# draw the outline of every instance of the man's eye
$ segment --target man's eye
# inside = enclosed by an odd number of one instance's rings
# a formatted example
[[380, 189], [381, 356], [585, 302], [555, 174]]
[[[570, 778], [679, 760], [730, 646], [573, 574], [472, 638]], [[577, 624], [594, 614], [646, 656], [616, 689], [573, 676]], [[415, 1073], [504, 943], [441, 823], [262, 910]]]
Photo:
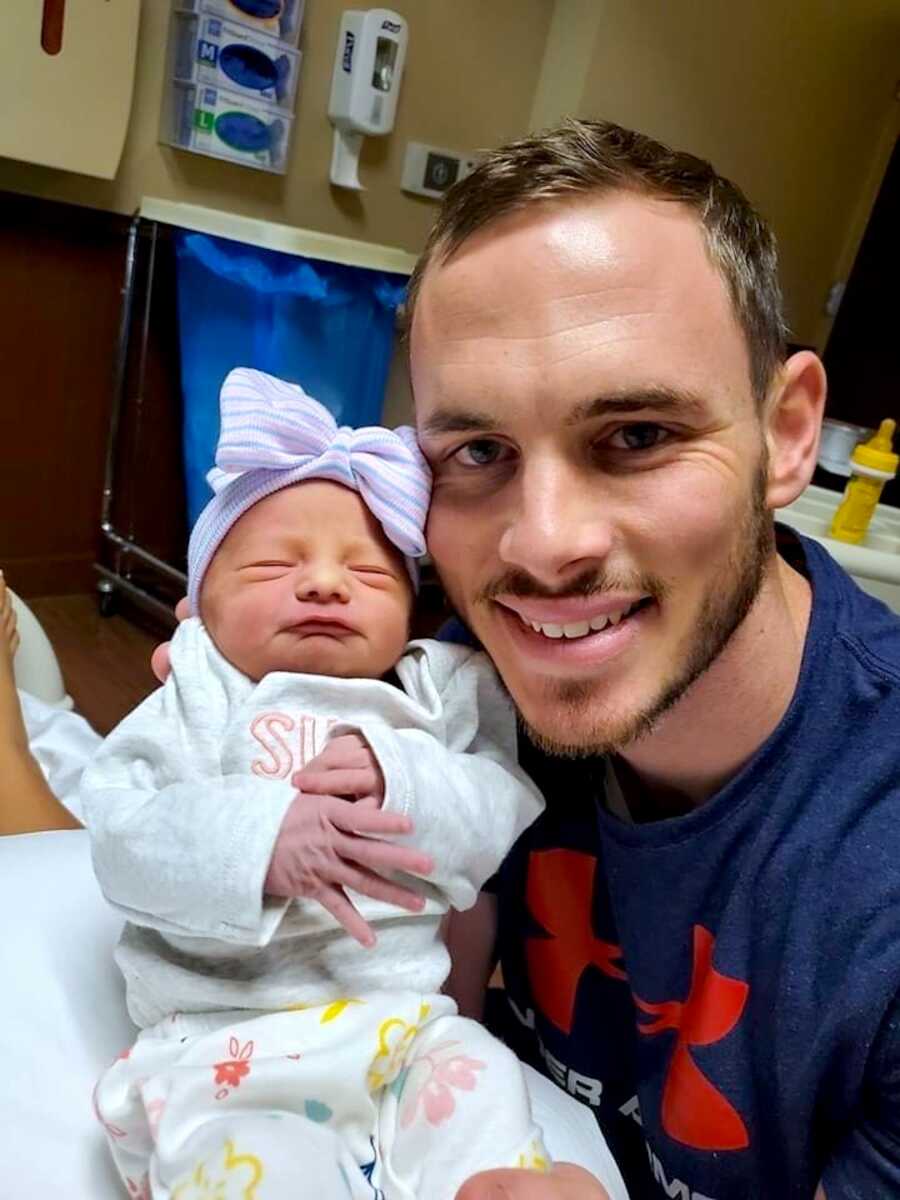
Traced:
[[648, 422], [627, 425], [618, 430], [609, 440], [609, 444], [615, 449], [635, 451], [653, 449], [669, 438], [669, 431], [660, 425]]
[[503, 443], [489, 439], [477, 439], [468, 443], [455, 452], [453, 457], [464, 466], [486, 466], [493, 465], [505, 458], [508, 449]]

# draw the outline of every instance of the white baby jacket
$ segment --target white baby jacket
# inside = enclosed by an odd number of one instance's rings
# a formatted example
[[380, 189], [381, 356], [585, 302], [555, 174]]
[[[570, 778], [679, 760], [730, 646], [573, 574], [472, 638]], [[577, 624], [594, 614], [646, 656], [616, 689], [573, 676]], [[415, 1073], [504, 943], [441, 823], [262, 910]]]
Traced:
[[[275, 672], [255, 684], [222, 656], [197, 618], [182, 622], [172, 641], [169, 680], [114, 729], [84, 774], [82, 796], [98, 880], [109, 902], [128, 919], [116, 956], [126, 979], [129, 1013], [144, 1028], [175, 1012], [199, 1013], [236, 1009], [269, 1010], [384, 989], [439, 992], [450, 968], [439, 925], [448, 908], [467, 909], [515, 841], [542, 809], [541, 796], [516, 764], [516, 730], [512, 706], [485, 654], [469, 648], [427, 640], [410, 643], [395, 670], [404, 690], [386, 682]], [[263, 885], [281, 822], [295, 795], [290, 776], [322, 750], [330, 734], [361, 732], [379, 761], [386, 783], [384, 809], [409, 814], [415, 825], [408, 841], [434, 857], [435, 871], [415, 885], [428, 901], [419, 915], [352, 893], [350, 897], [378, 934], [375, 948], [360, 947], [317, 902], [263, 897]]]

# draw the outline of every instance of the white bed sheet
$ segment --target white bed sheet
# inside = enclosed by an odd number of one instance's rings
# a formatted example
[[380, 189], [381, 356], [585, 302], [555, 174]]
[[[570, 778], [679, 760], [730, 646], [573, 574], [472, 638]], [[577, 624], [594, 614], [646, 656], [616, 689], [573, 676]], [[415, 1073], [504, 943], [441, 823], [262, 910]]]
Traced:
[[123, 983], [111, 955], [122, 922], [104, 902], [93, 876], [86, 832], [62, 831], [0, 838], [0, 908], [4, 931], [0, 944], [0, 1062], [0, 1194], [6, 1200], [47, 1200], [57, 1196], [80, 1200], [112, 1200], [122, 1194], [91, 1106], [91, 1089], [100, 1069], [135, 1037], [125, 1011]]
[[[121, 922], [105, 904], [93, 876], [86, 832], [61, 831], [0, 838], [0, 908], [4, 931], [0, 944], [0, 1185], [1, 1200], [120, 1200], [125, 1194], [114, 1173], [102, 1133], [92, 1114], [91, 1095], [96, 1076], [136, 1034], [125, 1012], [123, 984], [111, 956]], [[528, 1077], [536, 1119], [542, 1125], [552, 1156], [584, 1165], [606, 1184], [611, 1200], [628, 1200], [623, 1182], [588, 1110], [529, 1068]]]

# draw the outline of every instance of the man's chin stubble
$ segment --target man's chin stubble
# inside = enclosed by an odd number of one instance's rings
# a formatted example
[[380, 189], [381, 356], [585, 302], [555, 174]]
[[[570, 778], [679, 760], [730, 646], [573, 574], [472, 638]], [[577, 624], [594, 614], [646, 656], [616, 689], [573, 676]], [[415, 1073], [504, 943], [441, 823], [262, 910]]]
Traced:
[[[608, 719], [598, 718], [598, 684], [591, 682], [576, 682], [569, 681], [559, 683], [548, 689], [544, 704], [554, 714], [553, 729], [548, 723], [540, 726], [528, 720], [517, 706], [517, 714], [520, 726], [531, 742], [543, 753], [556, 757], [570, 759], [585, 759], [618, 751], [637, 739], [651, 732], [657, 715], [640, 713], [625, 719], [608, 714]], [[585, 731], [574, 741], [572, 733], [577, 730]]]

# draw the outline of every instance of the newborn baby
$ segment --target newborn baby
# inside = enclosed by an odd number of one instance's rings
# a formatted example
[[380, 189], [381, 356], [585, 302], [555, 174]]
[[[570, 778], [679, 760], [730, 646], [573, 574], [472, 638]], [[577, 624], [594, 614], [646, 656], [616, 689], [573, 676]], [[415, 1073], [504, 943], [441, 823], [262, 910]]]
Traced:
[[329, 413], [294, 386], [242, 368], [229, 374], [222, 391], [217, 493], [196, 523], [189, 550], [190, 617], [174, 634], [169, 680], [114, 730], [85, 774], [82, 793], [98, 879], [110, 903], [128, 919], [116, 957], [126, 979], [129, 1012], [143, 1032], [97, 1083], [96, 1108], [131, 1196], [271, 1200], [295, 1196], [451, 1200], [464, 1180], [481, 1169], [510, 1165], [546, 1167], [517, 1059], [440, 992], [451, 966], [440, 929], [448, 908], [467, 909], [543, 802], [516, 764], [515, 719], [508, 699], [483, 653], [433, 641], [407, 642], [430, 487], [429, 473], [410, 430], [338, 429]]

